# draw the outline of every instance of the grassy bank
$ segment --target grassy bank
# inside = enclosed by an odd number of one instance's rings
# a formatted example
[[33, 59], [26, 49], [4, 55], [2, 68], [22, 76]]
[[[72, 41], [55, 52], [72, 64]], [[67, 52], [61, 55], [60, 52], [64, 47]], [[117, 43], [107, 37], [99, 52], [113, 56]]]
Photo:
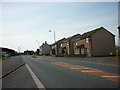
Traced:
[[9, 57], [2, 57], [2, 59], [0, 59], [0, 61], [7, 60], [11, 58]]

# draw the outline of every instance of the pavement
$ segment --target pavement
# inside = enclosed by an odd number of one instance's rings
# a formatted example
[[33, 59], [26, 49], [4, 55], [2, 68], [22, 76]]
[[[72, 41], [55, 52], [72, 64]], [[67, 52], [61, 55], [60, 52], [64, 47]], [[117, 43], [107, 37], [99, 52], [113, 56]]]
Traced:
[[3, 76], [12, 71], [20, 66], [24, 64], [24, 63], [21, 57], [19, 56], [14, 56], [16, 57], [12, 57], [8, 60], [6, 60], [2, 61], [2, 76]]
[[6, 60], [2, 61], [2, 87], [3, 89], [8, 88], [37, 88], [37, 87], [27, 68], [21, 56], [14, 56], [16, 57], [12, 57], [8, 60]]

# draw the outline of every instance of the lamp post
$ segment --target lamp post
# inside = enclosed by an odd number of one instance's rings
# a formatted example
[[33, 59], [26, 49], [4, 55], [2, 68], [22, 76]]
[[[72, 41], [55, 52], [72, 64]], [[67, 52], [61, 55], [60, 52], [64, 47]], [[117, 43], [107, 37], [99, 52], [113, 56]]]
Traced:
[[[53, 31], [54, 33], [54, 42], [56, 42], [56, 35], [55, 31]], [[52, 32], [50, 29], [49, 32]]]
[[120, 26], [118, 26], [118, 47], [120, 50]]
[[119, 38], [120, 41], [120, 25], [118, 28]]
[[22, 45], [18, 46], [18, 53], [21, 53], [21, 49]]
[[[55, 31], [53, 31], [54, 33], [54, 43], [56, 43], [56, 35]], [[55, 49], [56, 47], [55, 52], [55, 56], [57, 56], [57, 50], [58, 52], [57, 48], [58, 50], [57, 45], [55, 45]], [[49, 32], [52, 32], [50, 29]]]
[[40, 50], [39, 44], [40, 46], [40, 44], [38, 40], [36, 40], [36, 43], [38, 43], [38, 50], [37, 48], [36, 52], [39, 56]]
[[40, 44], [39, 42], [40, 41], [36, 40], [36, 43], [38, 43], [38, 49]]
[[119, 34], [118, 41], [118, 47], [119, 47], [116, 52], [117, 60], [119, 63], [120, 61], [120, 44], [119, 46], [120, 42], [120, 25], [118, 28], [118, 34], [119, 32], [118, 36]]
[[20, 55], [20, 45], [18, 48], [18, 52]]

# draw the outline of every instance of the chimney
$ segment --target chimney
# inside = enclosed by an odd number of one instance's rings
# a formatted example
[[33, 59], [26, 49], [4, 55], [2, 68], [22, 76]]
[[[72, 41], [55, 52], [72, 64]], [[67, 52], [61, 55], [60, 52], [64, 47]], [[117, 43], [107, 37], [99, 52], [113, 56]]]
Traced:
[[45, 44], [47, 44], [47, 41], [45, 41]]

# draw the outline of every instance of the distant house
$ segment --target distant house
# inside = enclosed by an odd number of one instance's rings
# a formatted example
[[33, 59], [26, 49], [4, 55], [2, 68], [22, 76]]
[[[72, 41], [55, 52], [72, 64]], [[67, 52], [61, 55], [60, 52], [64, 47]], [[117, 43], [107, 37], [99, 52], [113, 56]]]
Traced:
[[45, 43], [43, 43], [40, 47], [40, 54], [43, 55], [50, 55], [51, 47], [49, 44], [47, 44], [46, 40]]
[[51, 54], [56, 56], [60, 56], [61, 52], [60, 46], [62, 42], [63, 43], [66, 39], [67, 38], [63, 38], [59, 40], [53, 44], [51, 46], [52, 51]]
[[98, 28], [94, 30], [87, 32], [83, 34], [82, 34], [81, 38], [75, 40], [74, 43], [74, 53], [75, 55], [84, 56], [90, 56], [88, 57], [95, 56], [102, 56], [115, 55], [115, 35], [114, 35], [110, 32], [104, 28], [103, 27], [99, 27], [101, 28]]
[[24, 55], [31, 55], [35, 54], [34, 51], [30, 50], [32, 51], [28, 50], [25, 50], [27, 51], [24, 51]]

